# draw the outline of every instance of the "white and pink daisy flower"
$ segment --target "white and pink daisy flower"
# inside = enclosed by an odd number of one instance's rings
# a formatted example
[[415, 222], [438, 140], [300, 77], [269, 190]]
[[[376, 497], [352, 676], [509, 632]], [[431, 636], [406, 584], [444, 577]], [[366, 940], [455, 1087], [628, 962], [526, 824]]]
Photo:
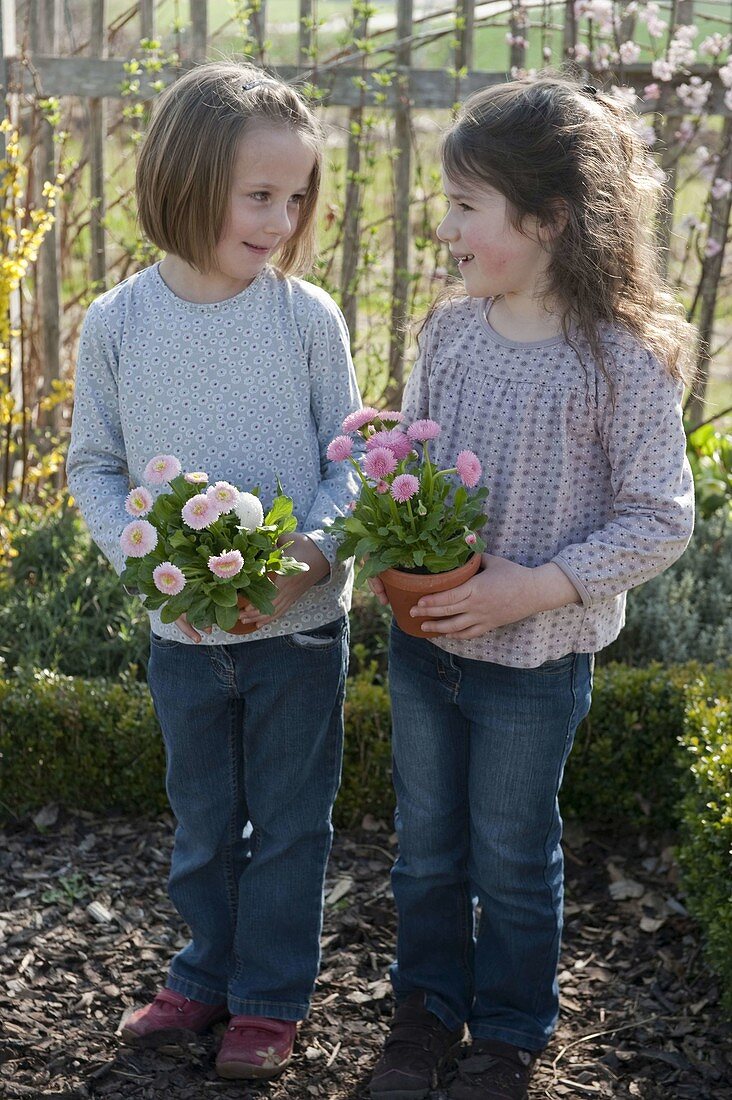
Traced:
[[365, 474], [369, 477], [376, 480], [383, 480], [396, 469], [397, 463], [396, 457], [392, 451], [385, 447], [377, 447], [367, 453], [363, 462], [363, 469]]
[[467, 487], [472, 488], [476, 486], [480, 478], [482, 471], [481, 463], [476, 455], [471, 450], [463, 450], [458, 455], [456, 461], [456, 467], [458, 474], [463, 482]]
[[403, 422], [405, 418], [403, 413], [399, 411], [387, 410], [383, 410], [379, 412], [379, 419], [385, 423], [399, 423]]
[[264, 523], [264, 514], [262, 504], [258, 497], [253, 494], [245, 492], [239, 492], [234, 507], [240, 522], [240, 529], [252, 532]]
[[206, 494], [199, 493], [192, 497], [183, 507], [181, 513], [184, 522], [194, 530], [201, 530], [209, 526], [219, 518], [219, 511], [214, 501]]
[[159, 454], [151, 459], [145, 468], [144, 477], [149, 484], [160, 485], [170, 481], [179, 475], [182, 469], [181, 464], [175, 456], [167, 454]]
[[334, 438], [328, 446], [326, 453], [328, 460], [338, 462], [343, 461], [349, 457], [353, 451], [353, 440], [347, 435], [341, 435]]
[[176, 595], [182, 591], [185, 586], [186, 580], [184, 573], [176, 566], [170, 562], [163, 562], [153, 570], [153, 581], [155, 585], [160, 592], [171, 596]]
[[234, 508], [238, 494], [238, 490], [228, 482], [222, 481], [217, 482], [207, 490], [207, 494], [215, 503], [221, 515], [228, 513]]
[[207, 474], [202, 471], [193, 471], [185, 474], [184, 477], [186, 482], [195, 485], [207, 485], [209, 479]]
[[413, 422], [407, 429], [407, 434], [410, 439], [417, 441], [428, 441], [437, 437], [441, 431], [440, 425], [435, 421], [431, 419], [421, 419]]
[[467, 533], [464, 540], [466, 544], [470, 546], [474, 545], [477, 541], [477, 535], [473, 532]]
[[208, 560], [208, 567], [215, 576], [224, 579], [230, 579], [236, 576], [241, 570], [244, 564], [244, 560], [242, 554], [235, 549], [219, 555], [212, 555]]
[[346, 416], [342, 424], [342, 433], [349, 433], [358, 430], [374, 420], [379, 414], [378, 410], [372, 407], [365, 407]]
[[415, 476], [410, 474], [401, 474], [396, 477], [392, 483], [391, 488], [391, 496], [398, 502], [406, 502], [416, 495], [420, 487], [419, 479]]
[[130, 491], [126, 498], [125, 503], [125, 509], [129, 515], [136, 517], [141, 517], [147, 514], [153, 506], [153, 498], [151, 493], [145, 487], [139, 487]]
[[157, 544], [158, 536], [156, 528], [148, 520], [138, 519], [128, 524], [123, 530], [120, 537], [120, 543], [122, 550], [126, 557], [141, 558], [153, 550]]

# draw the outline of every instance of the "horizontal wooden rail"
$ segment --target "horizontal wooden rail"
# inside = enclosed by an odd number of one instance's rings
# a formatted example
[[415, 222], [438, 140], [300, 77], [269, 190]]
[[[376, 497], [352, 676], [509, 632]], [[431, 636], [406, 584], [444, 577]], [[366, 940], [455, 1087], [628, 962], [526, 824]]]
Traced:
[[[366, 79], [366, 102], [382, 105], [389, 110], [394, 110], [405, 91], [404, 82], [397, 88], [397, 82], [385, 86], [382, 82], [384, 72], [391, 72], [407, 78], [407, 94], [413, 106], [419, 109], [448, 109], [454, 105], [458, 88], [460, 98], [489, 84], [502, 82], [507, 78], [505, 72], [473, 71], [460, 78], [446, 71], [414, 68], [404, 72], [396, 65], [383, 66], [376, 77], [362, 69], [346, 65], [305, 71], [292, 64], [276, 67], [276, 74], [285, 81], [304, 84], [312, 83], [319, 89], [326, 105], [355, 107], [363, 103], [359, 81]], [[73, 96], [99, 98], [120, 98], [127, 75], [124, 69], [125, 59], [64, 58], [39, 56], [27, 61], [15, 57], [5, 58], [9, 91], [35, 96], [40, 88], [45, 96]], [[731, 113], [724, 103], [725, 89], [715, 71], [704, 65], [695, 65], [689, 72], [711, 82], [712, 89], [704, 114], [725, 116]], [[661, 99], [653, 103], [640, 102], [639, 107], [642, 112], [687, 113], [676, 101], [672, 91], [675, 86], [688, 81], [689, 76], [680, 76], [672, 82], [661, 85]], [[624, 83], [640, 93], [646, 85], [655, 81], [648, 65], [635, 64], [626, 66], [623, 76]], [[168, 68], [148, 80], [142, 72], [134, 76], [141, 84], [138, 98], [151, 99], [156, 95], [149, 85], [155, 79], [169, 84], [178, 74]], [[181, 65], [181, 71], [191, 67], [191, 62]], [[592, 77], [597, 83], [601, 83], [601, 77]]]

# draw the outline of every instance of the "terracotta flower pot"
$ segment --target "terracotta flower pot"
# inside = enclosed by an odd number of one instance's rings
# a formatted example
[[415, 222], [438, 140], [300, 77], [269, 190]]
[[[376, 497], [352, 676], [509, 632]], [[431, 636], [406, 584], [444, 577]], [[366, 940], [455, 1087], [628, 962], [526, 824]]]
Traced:
[[421, 622], [431, 617], [429, 613], [415, 617], [410, 616], [410, 610], [417, 603], [421, 596], [450, 590], [460, 585], [472, 577], [480, 568], [481, 558], [479, 554], [475, 554], [459, 568], [436, 574], [423, 574], [409, 573], [398, 569], [390, 568], [378, 575], [384, 586], [397, 623], [402, 631], [412, 636], [426, 638], [440, 636], [435, 632], [426, 632], [421, 629]]

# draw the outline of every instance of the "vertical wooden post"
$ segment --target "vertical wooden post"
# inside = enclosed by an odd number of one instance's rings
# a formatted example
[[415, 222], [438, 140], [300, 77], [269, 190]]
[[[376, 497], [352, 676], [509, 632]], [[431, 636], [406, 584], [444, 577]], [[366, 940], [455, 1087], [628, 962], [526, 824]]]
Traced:
[[206, 59], [208, 39], [208, 21], [207, 0], [190, 0], [191, 36], [191, 55], [194, 60], [200, 61]]
[[140, 35], [141, 39], [154, 39], [156, 27], [156, 17], [155, 4], [154, 0], [139, 0], [140, 24]]
[[565, 59], [572, 59], [574, 56], [574, 51], [577, 41], [577, 24], [574, 0], [565, 0], [564, 20], [563, 29], [563, 54]]
[[[106, 287], [106, 250], [104, 225], [105, 207], [105, 160], [104, 153], [106, 129], [106, 107], [103, 97], [89, 100], [90, 132], [89, 136], [90, 146], [89, 154], [91, 183], [91, 206], [90, 221], [91, 255], [90, 275], [94, 290], [100, 294]], [[90, 42], [90, 53], [92, 57], [103, 58], [107, 56], [106, 29], [106, 0], [93, 0]]]
[[307, 70], [313, 67], [314, 60], [312, 54], [313, 46], [315, 38], [313, 22], [313, 0], [299, 0], [299, 16], [297, 66], [302, 70]]
[[509, 63], [511, 69], [526, 69], [526, 46], [528, 31], [528, 24], [526, 12], [520, 0], [511, 0], [510, 32], [512, 40], [509, 51]]
[[[711, 199], [711, 213], [708, 239], [720, 245], [720, 252], [705, 258], [699, 287], [700, 311], [698, 324], [699, 338], [697, 360], [697, 371], [694, 390], [688, 402], [686, 412], [689, 424], [696, 427], [705, 420], [706, 391], [708, 387], [715, 311], [725, 255], [726, 239], [732, 215], [732, 194]], [[720, 157], [716, 172], [719, 178], [732, 179], [732, 116], [727, 115], [724, 120], [720, 146]]]
[[[351, 337], [351, 347], [355, 348], [357, 337], [358, 304], [356, 284], [360, 251], [360, 227], [363, 189], [361, 177], [361, 164], [364, 106], [364, 91], [362, 87], [360, 105], [348, 111], [348, 127], [349, 133], [346, 158], [346, 179], [340, 288], [341, 306]], [[360, 15], [361, 5], [354, 6], [354, 37], [361, 38], [367, 34], [367, 17]], [[366, 57], [361, 62], [362, 76], [366, 75]]]
[[410, 276], [409, 267], [409, 213], [411, 197], [411, 108], [409, 74], [413, 12], [413, 0], [398, 0], [396, 34], [400, 43], [395, 52], [397, 103], [394, 115], [394, 126], [396, 159], [394, 166], [394, 199], [393, 266], [390, 351], [389, 355], [390, 397], [394, 399], [401, 397], [404, 379], [404, 356]]
[[[13, 115], [8, 87], [8, 67], [5, 59], [15, 56], [17, 48], [16, 39], [15, 6], [14, 0], [0, 0], [0, 120], [8, 117], [13, 121]], [[0, 133], [0, 159], [5, 158], [6, 146], [6, 141], [4, 133]]]
[[456, 16], [459, 21], [456, 37], [457, 43], [455, 54], [455, 67], [459, 75], [463, 69], [469, 72], [474, 66], [474, 35], [475, 13], [475, 0], [458, 0], [456, 8]]
[[[676, 145], [675, 133], [680, 121], [679, 116], [666, 116], [661, 120], [662, 148], [661, 166], [666, 176], [666, 183], [663, 190], [657, 218], [656, 237], [659, 248], [659, 267], [663, 276], [668, 275], [669, 257], [678, 169], [679, 151]], [[675, 0], [672, 9], [673, 22], [669, 28], [669, 35], [673, 34], [675, 27], [681, 25], [689, 25], [693, 20], [693, 0]]]
[[[6, 307], [11, 333], [5, 349], [8, 359], [0, 379], [0, 392], [8, 391], [16, 409], [24, 408], [22, 349], [19, 334], [21, 324], [20, 293], [18, 289], [11, 292]], [[16, 55], [17, 50], [14, 0], [1, 0], [0, 7], [0, 119], [8, 118], [11, 124], [17, 125], [17, 97], [11, 94], [8, 87], [9, 73], [5, 59]], [[0, 495], [7, 497], [10, 482], [17, 472], [11, 460], [14, 448], [14, 432], [10, 413], [4, 422], [0, 422]], [[6, 134], [0, 132], [0, 158], [5, 158], [7, 150]]]
[[[49, 397], [53, 390], [53, 382], [60, 378], [60, 256], [57, 226], [55, 222], [47, 231], [40, 249], [36, 269], [37, 293], [35, 297], [39, 326], [38, 394], [40, 398]], [[34, 152], [33, 197], [36, 208], [43, 205], [43, 185], [46, 180], [53, 182], [57, 174], [57, 163], [53, 126], [41, 117], [39, 125], [39, 142]], [[55, 56], [58, 50], [58, 23], [60, 14], [58, 0], [43, 0], [35, 5], [39, 18], [32, 21], [30, 28], [31, 49], [34, 54]], [[39, 409], [37, 421], [39, 427], [50, 427], [55, 433], [60, 422], [58, 405], [49, 415]]]
[[249, 23], [249, 31], [256, 48], [256, 59], [259, 65], [263, 66], [265, 62], [266, 18], [266, 0], [251, 0], [252, 5]]

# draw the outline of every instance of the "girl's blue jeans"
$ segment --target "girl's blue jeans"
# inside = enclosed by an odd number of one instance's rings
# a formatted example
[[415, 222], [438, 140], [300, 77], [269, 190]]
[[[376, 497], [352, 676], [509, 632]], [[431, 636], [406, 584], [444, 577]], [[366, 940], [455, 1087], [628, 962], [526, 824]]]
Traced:
[[494, 1038], [535, 1052], [547, 1045], [558, 1016], [557, 968], [562, 926], [563, 868], [558, 790], [577, 726], [590, 709], [593, 659], [588, 654], [571, 654], [533, 669], [519, 669], [451, 655], [426, 640], [408, 636], [393, 626], [389, 667], [393, 722], [393, 760], [399, 854], [391, 875], [398, 914], [397, 958], [391, 973], [398, 1001], [418, 990], [427, 992], [426, 1006], [452, 1030], [467, 1022], [473, 1038]]
[[332, 837], [331, 810], [339, 785], [342, 753], [342, 714], [348, 656], [348, 621], [344, 618], [300, 634], [230, 645], [200, 646], [152, 638], [148, 679], [166, 747], [168, 797], [177, 822], [168, 890], [177, 911], [190, 928], [191, 941], [173, 958], [166, 985], [186, 996], [212, 1005], [227, 1002], [231, 1013], [294, 1020], [305, 1018], [318, 969], [324, 877]]

